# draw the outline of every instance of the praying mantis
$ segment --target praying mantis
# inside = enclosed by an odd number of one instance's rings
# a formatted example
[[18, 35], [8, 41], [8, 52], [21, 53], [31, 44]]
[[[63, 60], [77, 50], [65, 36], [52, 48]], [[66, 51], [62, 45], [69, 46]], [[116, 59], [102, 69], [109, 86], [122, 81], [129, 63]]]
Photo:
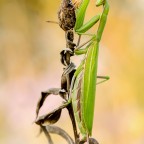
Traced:
[[[77, 69], [73, 77], [70, 90], [70, 100], [72, 103], [75, 116], [80, 132], [82, 136], [82, 140], [87, 140], [88, 143], [89, 139], [89, 135], [90, 137], [92, 134], [93, 119], [94, 115], [95, 96], [97, 80], [97, 75], [98, 59], [99, 43], [101, 39], [104, 28], [106, 23], [107, 17], [109, 10], [109, 6], [107, 0], [98, 0], [96, 4], [96, 6], [104, 5], [103, 6], [103, 12], [101, 16], [100, 15], [93, 17], [90, 21], [83, 25], [86, 9], [89, 3], [89, 0], [83, 0], [79, 10], [78, 9], [77, 14], [75, 28], [74, 28], [76, 33], [80, 35], [84, 33], [88, 30], [99, 20], [100, 20], [100, 22], [98, 28], [97, 33], [92, 35], [92, 39], [90, 41], [86, 49], [82, 49], [76, 48], [74, 51], [75, 55], [80, 54], [85, 54], [85, 58]], [[104, 81], [109, 79], [109, 77], [102, 77], [106, 79]]]
[[[109, 5], [107, 0], [97, 0], [96, 5], [96, 6], [100, 6], [103, 5], [103, 11], [101, 15], [97, 15], [93, 17], [90, 21], [84, 24], [84, 20], [87, 8], [90, 1], [91, 0], [83, 0], [80, 5], [80, 6], [76, 11], [76, 16], [73, 10], [75, 8], [73, 7], [69, 8], [72, 12], [72, 23], [70, 23], [69, 27], [65, 27], [61, 24], [60, 26], [66, 31], [66, 35], [70, 35], [74, 27], [74, 32], [79, 35], [79, 37], [84, 34], [99, 21], [99, 24], [98, 29], [95, 34], [90, 35], [92, 38], [84, 44], [80, 45], [80, 38], [79, 40], [77, 44], [78, 45], [73, 44], [73, 37], [70, 41], [66, 36], [66, 40], [71, 47], [70, 48], [71, 56], [84, 54], [84, 58], [81, 63], [80, 65], [72, 75], [72, 79], [70, 85], [68, 89], [68, 99], [64, 98], [67, 102], [63, 105], [61, 109], [68, 106], [70, 104], [72, 104], [75, 119], [79, 128], [81, 138], [80, 142], [85, 142], [86, 140], [88, 144], [89, 144], [89, 138], [92, 134], [93, 123], [94, 111], [95, 102], [96, 84], [98, 84], [103, 82], [109, 79], [109, 77], [107, 76], [97, 76], [98, 60], [99, 45], [107, 19], [107, 17], [109, 10]], [[61, 60], [64, 65], [71, 65], [70, 60], [69, 58], [68, 63], [65, 63], [66, 59], [63, 59], [63, 54]], [[43, 102], [46, 97], [44, 97], [43, 100], [40, 100], [39, 105], [37, 109], [37, 115], [40, 108]], [[71, 0], [62, 0], [68, 5], [72, 3]], [[36, 121], [36, 123], [41, 123], [41, 121], [44, 121], [44, 117]], [[72, 65], [72, 70], [66, 73], [65, 71], [65, 75], [70, 74], [71, 71], [74, 70], [74, 65]], [[97, 78], [101, 78], [105, 80], [98, 83], [97, 82]], [[87, 45], [86, 48], [81, 48], [85, 45]], [[50, 116], [56, 112], [55, 110], [49, 117]], [[60, 115], [59, 115], [56, 121], [58, 120]], [[52, 93], [55, 94], [54, 90]], [[59, 93], [57, 89], [57, 94]], [[60, 15], [61, 17], [61, 12]]]

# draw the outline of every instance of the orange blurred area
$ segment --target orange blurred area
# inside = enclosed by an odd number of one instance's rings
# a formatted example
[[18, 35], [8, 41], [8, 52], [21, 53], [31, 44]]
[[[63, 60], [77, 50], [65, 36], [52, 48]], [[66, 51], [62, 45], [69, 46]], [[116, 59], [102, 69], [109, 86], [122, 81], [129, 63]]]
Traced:
[[[57, 12], [60, 4], [60, 0], [56, 1], [44, 0], [1, 0], [0, 3], [0, 129], [0, 144], [44, 144], [48, 142], [43, 134], [38, 137], [39, 127], [33, 123], [35, 116], [35, 112], [36, 104], [40, 96], [41, 91], [43, 91], [53, 87], [60, 87], [60, 83], [61, 75], [63, 71], [63, 67], [60, 62], [60, 51], [65, 48], [65, 35], [62, 29], [58, 26], [54, 24], [49, 24], [45, 22], [49, 20], [57, 21]], [[110, 10], [107, 23], [104, 32], [100, 45], [99, 58], [98, 75], [106, 75], [110, 76], [110, 80], [102, 84], [97, 86], [95, 110], [95, 116], [93, 130], [93, 136], [98, 140], [100, 144], [144, 144], [144, 74], [144, 26], [143, 28], [144, 20], [144, 1], [140, 0], [135, 1], [133, 0], [116, 0], [118, 1], [109, 0], [110, 6]], [[62, 101], [61, 98], [54, 96], [50, 96], [46, 102], [40, 113], [40, 115], [44, 114], [60, 105]], [[61, 119], [56, 125], [64, 129], [73, 137], [72, 126], [66, 110], [64, 110]], [[91, 0], [87, 13], [85, 22], [97, 13], [100, 13], [103, 9], [95, 7], [95, 1]], [[67, 144], [60, 136], [52, 135], [56, 144]], [[77, 65], [80, 63], [81, 59], [73, 58], [73, 60]], [[93, 33], [97, 27], [97, 25], [88, 32]], [[83, 36], [83, 42], [90, 38], [88, 36]]]

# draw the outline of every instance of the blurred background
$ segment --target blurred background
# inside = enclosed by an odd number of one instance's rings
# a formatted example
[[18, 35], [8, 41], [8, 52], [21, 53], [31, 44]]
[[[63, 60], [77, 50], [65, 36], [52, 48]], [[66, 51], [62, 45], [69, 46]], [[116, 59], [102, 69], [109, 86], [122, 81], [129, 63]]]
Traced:
[[[47, 140], [43, 134], [38, 137], [39, 127], [33, 123], [35, 116], [35, 108], [41, 92], [53, 87], [60, 87], [60, 80], [63, 69], [63, 67], [60, 62], [60, 52], [65, 46], [65, 42], [64, 31], [54, 24], [49, 24], [45, 22], [48, 20], [53, 20], [57, 21], [57, 12], [60, 4], [60, 0], [0, 0], [0, 144], [46, 144]], [[110, 75], [110, 80], [102, 84], [97, 86], [97, 92], [95, 110], [95, 116], [93, 130], [93, 136], [98, 140], [100, 144], [144, 144], [144, 25], [144, 0], [109, 0], [110, 6], [110, 10], [106, 27], [101, 42], [99, 54], [99, 60], [98, 75]], [[62, 101], [60, 97], [52, 96], [48, 98], [40, 112], [40, 115], [44, 114], [60, 105]], [[73, 137], [73, 134], [70, 120], [67, 111], [63, 110], [62, 116], [60, 120], [56, 125], [64, 129]], [[103, 8], [95, 8], [95, 0], [91, 0], [87, 13], [86, 21], [96, 14], [101, 12]], [[61, 137], [53, 135], [56, 144], [67, 144]], [[72, 59], [78, 65], [83, 57]], [[94, 33], [97, 26], [88, 32], [90, 33]], [[84, 36], [81, 41], [86, 41], [88, 37]]]

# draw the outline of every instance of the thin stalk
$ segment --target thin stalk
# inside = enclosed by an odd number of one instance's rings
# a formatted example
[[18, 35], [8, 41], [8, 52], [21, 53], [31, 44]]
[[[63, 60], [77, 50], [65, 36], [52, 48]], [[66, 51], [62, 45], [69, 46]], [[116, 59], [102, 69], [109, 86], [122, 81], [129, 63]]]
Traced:
[[70, 103], [67, 107], [72, 124], [74, 133], [74, 135], [76, 144], [77, 144], [78, 139], [79, 141], [79, 136], [77, 130], [76, 123], [73, 110], [72, 105], [72, 103]]

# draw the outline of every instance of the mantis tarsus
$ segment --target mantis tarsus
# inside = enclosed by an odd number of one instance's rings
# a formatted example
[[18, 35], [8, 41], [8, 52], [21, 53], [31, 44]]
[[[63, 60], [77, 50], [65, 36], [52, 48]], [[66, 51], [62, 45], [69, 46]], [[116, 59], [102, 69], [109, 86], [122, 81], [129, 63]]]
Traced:
[[[65, 11], [69, 14], [67, 15], [72, 14], [72, 22], [70, 21], [63, 21], [67, 23], [61, 23], [60, 25], [65, 32], [66, 30], [66, 36], [67, 46], [73, 51], [62, 51], [61, 54], [61, 60], [62, 64], [66, 65], [67, 67], [62, 78], [62, 80], [64, 80], [62, 87], [64, 86], [64, 94], [62, 90], [58, 92], [57, 93], [57, 94], [62, 92], [62, 96], [67, 102], [66, 106], [62, 106], [63, 108], [69, 106], [67, 105], [72, 104], [72, 106], [77, 124], [79, 128], [82, 137], [80, 141], [83, 142], [87, 141], [88, 144], [89, 142], [89, 138], [92, 134], [94, 111], [95, 100], [96, 84], [98, 84], [102, 82], [97, 83], [97, 78], [101, 78], [105, 79], [102, 81], [105, 81], [109, 79], [109, 77], [99, 76], [97, 76], [98, 58], [99, 45], [106, 22], [109, 9], [109, 6], [107, 0], [97, 0], [96, 5], [97, 6], [103, 5], [103, 11], [102, 15], [98, 15], [93, 17], [90, 21], [85, 24], [83, 24], [87, 7], [90, 1], [91, 0], [83, 0], [80, 6], [76, 11], [76, 17], [75, 14], [74, 7], [71, 2], [71, 0], [63, 0], [62, 6], [70, 6], [70, 11]], [[81, 36], [82, 35], [86, 32], [98, 21], [99, 21], [99, 25], [96, 34], [93, 34], [91, 39], [87, 42], [79, 47], [80, 39], [77, 46], [76, 48], [73, 42], [73, 27], [75, 32], [75, 33]], [[81, 63], [80, 65], [74, 73], [74, 66], [70, 67], [70, 71], [69, 68], [70, 64], [71, 64], [70, 60], [70, 56], [75, 55], [79, 55], [81, 54], [85, 54], [84, 59]], [[71, 74], [72, 70], [73, 72], [71, 76], [72, 80], [73, 81], [65, 82], [67, 81], [65, 76]], [[59, 18], [63, 18], [63, 10], [67, 10], [64, 8], [59, 11]], [[65, 92], [68, 92], [68, 98], [64, 98]], [[85, 49], [81, 49], [83, 45], [88, 44]], [[38, 116], [38, 112], [41, 106], [41, 104], [39, 103], [37, 114]], [[41, 102], [43, 103], [45, 98], [39, 102]], [[67, 86], [69, 82], [70, 86]], [[56, 113], [52, 113], [53, 116]], [[39, 121], [40, 120], [35, 121], [38, 123]], [[45, 121], [44, 119], [41, 120]]]

